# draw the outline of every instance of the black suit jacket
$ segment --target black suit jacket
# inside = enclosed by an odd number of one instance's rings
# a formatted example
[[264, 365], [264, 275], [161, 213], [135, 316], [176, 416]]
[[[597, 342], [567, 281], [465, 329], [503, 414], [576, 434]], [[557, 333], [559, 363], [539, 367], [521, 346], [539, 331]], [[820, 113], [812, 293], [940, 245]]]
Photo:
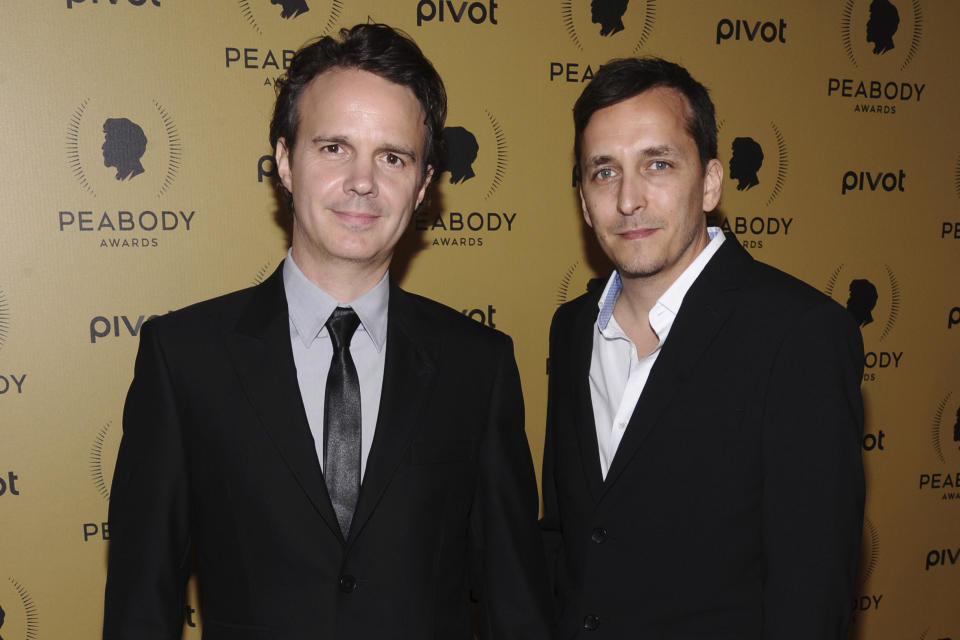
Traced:
[[343, 540], [326, 488], [300, 396], [293, 357], [281, 269], [261, 285], [184, 309], [146, 323], [124, 412], [124, 431], [113, 481], [110, 510], [111, 539], [106, 593], [104, 639], [179, 639], [183, 622], [184, 591], [193, 552], [199, 570], [204, 640], [373, 638], [472, 639], [470, 589], [481, 598], [480, 625], [485, 638], [546, 638], [550, 601], [537, 522], [538, 496], [523, 424], [520, 382], [509, 338], [438, 304], [391, 286], [383, 389], [377, 425], [349, 537]]
[[566, 304], [555, 313], [550, 336], [550, 380], [543, 482], [544, 512], [542, 523], [561, 613], [558, 637], [655, 639], [804, 640], [843, 638], [853, 599], [864, 498], [860, 445], [863, 417], [860, 390], [864, 351], [857, 327], [842, 307], [798, 280], [752, 259], [733, 237], [729, 236], [688, 292], [641, 395], [605, 480], [602, 476], [588, 379], [600, 288]]

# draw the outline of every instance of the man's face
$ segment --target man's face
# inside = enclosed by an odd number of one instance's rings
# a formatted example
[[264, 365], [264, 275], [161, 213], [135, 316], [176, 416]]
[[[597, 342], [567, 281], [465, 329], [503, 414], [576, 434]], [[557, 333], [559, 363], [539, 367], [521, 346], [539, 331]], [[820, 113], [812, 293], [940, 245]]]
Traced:
[[353, 265], [372, 268], [388, 267], [395, 246], [422, 200], [434, 169], [428, 168], [425, 180], [422, 171], [426, 133], [422, 108], [411, 90], [371, 73], [355, 69], [335, 68], [320, 74], [309, 83], [298, 100], [299, 122], [296, 146], [289, 150], [284, 139], [279, 140], [275, 151], [279, 175], [286, 188], [292, 193], [294, 203], [293, 254], [298, 266], [308, 274], [315, 269]]
[[708, 242], [704, 212], [714, 209], [720, 198], [723, 170], [719, 160], [712, 159], [702, 168], [695, 142], [686, 129], [687, 101], [678, 91], [666, 88], [655, 88], [594, 112], [582, 134], [580, 195], [584, 219], [593, 229], [602, 248], [624, 278], [659, 276], [669, 284], [684, 270]]

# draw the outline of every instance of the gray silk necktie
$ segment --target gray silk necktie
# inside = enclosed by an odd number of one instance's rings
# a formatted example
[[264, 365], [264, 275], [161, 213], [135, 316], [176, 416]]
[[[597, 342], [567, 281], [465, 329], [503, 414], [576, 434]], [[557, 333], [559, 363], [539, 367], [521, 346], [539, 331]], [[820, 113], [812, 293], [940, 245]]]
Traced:
[[344, 538], [348, 537], [349, 531], [359, 492], [361, 456], [361, 414], [360, 391], [358, 376], [349, 348], [352, 337], [359, 324], [359, 318], [351, 308], [337, 307], [325, 324], [333, 345], [333, 354], [326, 384], [324, 411], [324, 475], [329, 494]]

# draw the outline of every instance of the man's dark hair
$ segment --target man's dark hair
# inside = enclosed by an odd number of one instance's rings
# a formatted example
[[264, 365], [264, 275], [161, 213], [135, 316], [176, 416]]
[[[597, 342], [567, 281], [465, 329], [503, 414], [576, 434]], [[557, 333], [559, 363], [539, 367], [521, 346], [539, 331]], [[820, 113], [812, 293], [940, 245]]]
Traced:
[[687, 130], [696, 143], [702, 167], [706, 167], [709, 160], [717, 157], [717, 131], [714, 106], [705, 87], [691, 77], [683, 66], [656, 57], [614, 59], [601, 66], [574, 105], [575, 144], [574, 148], [577, 164], [581, 162], [581, 149], [583, 133], [591, 117], [596, 111], [628, 99], [653, 88], [664, 87], [678, 90], [686, 99], [690, 109], [686, 119]]
[[329, 36], [322, 37], [300, 49], [294, 56], [288, 69], [276, 82], [277, 96], [269, 133], [271, 148], [275, 149], [279, 139], [283, 138], [291, 155], [296, 142], [300, 117], [298, 106], [300, 96], [313, 79], [324, 72], [336, 68], [363, 70], [410, 89], [418, 100], [424, 112], [427, 131], [424, 150], [423, 167], [424, 176], [428, 165], [438, 170], [442, 153], [442, 136], [446, 114], [446, 94], [443, 82], [433, 66], [411, 38], [385, 24], [369, 23], [341, 29], [339, 40]]

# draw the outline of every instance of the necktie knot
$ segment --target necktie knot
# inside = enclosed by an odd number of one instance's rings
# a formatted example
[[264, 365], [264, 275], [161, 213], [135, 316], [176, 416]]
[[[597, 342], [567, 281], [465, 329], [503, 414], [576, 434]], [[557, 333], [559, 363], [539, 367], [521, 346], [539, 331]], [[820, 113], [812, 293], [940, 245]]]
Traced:
[[331, 315], [328, 319], [325, 325], [331, 338], [333, 348], [335, 353], [339, 352], [345, 347], [349, 347], [353, 335], [359, 325], [360, 321], [356, 313], [351, 308], [345, 307], [336, 307]]

